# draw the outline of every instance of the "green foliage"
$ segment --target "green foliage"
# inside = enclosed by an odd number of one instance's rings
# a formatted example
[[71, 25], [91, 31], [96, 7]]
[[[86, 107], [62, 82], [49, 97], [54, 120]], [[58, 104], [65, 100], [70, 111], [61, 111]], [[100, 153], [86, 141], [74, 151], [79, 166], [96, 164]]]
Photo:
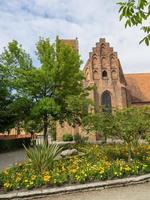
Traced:
[[114, 131], [113, 124], [113, 115], [111, 113], [105, 112], [98, 112], [100, 113], [96, 113], [90, 114], [83, 118], [83, 124], [84, 128], [88, 133], [90, 132], [94, 132], [98, 134], [100, 134], [100, 135], [105, 137], [105, 141], [106, 140], [108, 136], [112, 136], [113, 134], [113, 129]]
[[3, 152], [7, 152], [23, 148], [23, 144], [24, 145], [27, 147], [29, 147], [31, 143], [31, 139], [29, 138], [21, 138], [19, 139], [13, 139], [7, 140], [9, 139], [5, 140], [0, 140], [0, 153]]
[[133, 107], [129, 107], [131, 108], [126, 108], [121, 110], [117, 110], [115, 114], [114, 113], [115, 129], [114, 127], [115, 132], [115, 136], [122, 140], [123, 141], [128, 145], [128, 157], [129, 161], [131, 159], [132, 149], [139, 144], [139, 140], [148, 134], [150, 130], [150, 125], [149, 127], [150, 121], [150, 108], [148, 107], [143, 107], [139, 108]]
[[[49, 123], [50, 120], [54, 121], [58, 120], [62, 123], [67, 120], [71, 126], [80, 123], [83, 111], [83, 105], [87, 104], [85, 98], [87, 94], [86, 90], [83, 86], [83, 81], [84, 77], [80, 69], [81, 62], [80, 57], [76, 51], [70, 47], [65, 45], [58, 40], [53, 45], [48, 38], [46, 39], [41, 38], [36, 45], [36, 54], [40, 63], [40, 67], [33, 67], [32, 61], [30, 57], [22, 48], [23, 47], [16, 42], [18, 41], [13, 41], [9, 43], [7, 48], [4, 48], [4, 52], [0, 56], [0, 65], [4, 72], [3, 76], [7, 78], [10, 88], [10, 85], [14, 95], [13, 101], [13, 105], [10, 107], [15, 115], [15, 121], [12, 125], [17, 124], [23, 126], [25, 121], [25, 127], [33, 121], [37, 122], [37, 120], [40, 120], [40, 125], [42, 124], [44, 135], [45, 142], [47, 142], [47, 138]], [[30, 121], [29, 123], [26, 121]]]
[[53, 145], [47, 146], [45, 143], [44, 145], [40, 145], [36, 146], [33, 148], [28, 149], [25, 147], [26, 152], [27, 156], [29, 159], [31, 163], [32, 167], [35, 171], [38, 175], [38, 173], [42, 173], [48, 170], [52, 169], [54, 162], [57, 157], [60, 153], [62, 149], [57, 145]]
[[23, 127], [25, 129], [26, 133], [29, 133], [33, 135], [34, 133], [38, 133], [42, 131], [42, 125], [40, 121], [41, 120], [36, 119], [38, 120], [26, 119], [28, 120], [24, 122]]
[[73, 136], [70, 134], [67, 133], [63, 135], [63, 141], [73, 141]]
[[130, 143], [134, 145], [134, 144], [136, 145], [142, 137], [146, 135], [150, 130], [149, 124], [150, 122], [150, 108], [148, 107], [143, 107], [139, 108], [133, 107], [129, 107], [131, 108], [126, 108], [121, 110], [117, 110], [115, 114], [114, 113], [115, 123], [115, 129], [116, 127], [115, 135], [121, 139], [128, 144]]
[[83, 118], [83, 125], [86, 131], [90, 133], [93, 132], [104, 136], [105, 138], [105, 143], [107, 138], [108, 137], [117, 138], [123, 141], [128, 147], [128, 156], [129, 160], [131, 159], [132, 149], [139, 144], [140, 139], [145, 138], [149, 141], [150, 129], [150, 107], [128, 107], [130, 108], [119, 109], [115, 111], [111, 114], [112, 113], [103, 112], [92, 114], [89, 115]]
[[141, 25], [141, 29], [146, 35], [140, 42], [140, 43], [145, 42], [146, 45], [148, 46], [150, 43], [150, 26], [146, 26], [145, 24], [149, 22], [148, 21], [150, 16], [150, 2], [147, 0], [137, 0], [139, 1], [133, 0], [131, 0], [127, 1], [123, 1], [118, 3], [119, 7], [120, 6], [119, 10], [120, 16], [120, 20], [126, 19], [125, 20], [125, 27], [129, 27]]
[[88, 138], [89, 137], [84, 137], [78, 134], [74, 135], [74, 141], [78, 144], [85, 144], [87, 142]]
[[14, 116], [15, 118], [13, 111], [12, 113], [11, 105], [13, 102], [13, 95], [11, 94], [11, 90], [10, 85], [9, 78], [6, 73], [6, 71], [0, 64], [0, 132], [9, 131], [14, 125]]
[[1, 132], [8, 131], [12, 128], [14, 128], [16, 124], [19, 124], [22, 119], [27, 115], [25, 114], [29, 114], [30, 106], [30, 100], [23, 97], [19, 95], [20, 91], [17, 92], [16, 87], [17, 78], [18, 72], [17, 72], [19, 68], [21, 69], [25, 69], [27, 70], [32, 68], [32, 62], [30, 56], [22, 49], [21, 45], [18, 45], [17, 41], [13, 41], [9, 43], [7, 48], [4, 48], [4, 52], [0, 55], [0, 95], [1, 93], [0, 100], [0, 130]]
[[10, 132], [9, 131], [13, 126], [14, 128], [15, 120], [15, 115], [12, 110], [11, 107], [11, 106], [13, 103], [13, 94], [12, 96], [8, 89], [3, 83], [4, 82], [0, 80], [0, 132], [4, 132], [6, 131]]
[[29, 162], [17, 164], [12, 168], [10, 168], [0, 173], [0, 189], [9, 190], [27, 189], [36, 188], [42, 186], [58, 186], [66, 184], [84, 183], [96, 181], [101, 181], [106, 180], [126, 177], [149, 173], [150, 171], [150, 145], [143, 145], [133, 151], [133, 160], [130, 162], [127, 161], [127, 150], [126, 146], [122, 145], [118, 145], [114, 146], [112, 145], [108, 145], [102, 146], [85, 144], [87, 145], [76, 145], [77, 150], [81, 153], [78, 155], [69, 157], [58, 160], [53, 163], [53, 167], [49, 170], [45, 171], [42, 173], [37, 173], [32, 167], [32, 163]]

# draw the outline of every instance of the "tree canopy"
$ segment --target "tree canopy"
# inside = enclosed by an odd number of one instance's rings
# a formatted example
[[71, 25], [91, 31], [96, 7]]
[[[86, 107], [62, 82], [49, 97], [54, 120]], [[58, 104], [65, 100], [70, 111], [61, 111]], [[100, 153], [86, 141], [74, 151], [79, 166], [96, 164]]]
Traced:
[[8, 73], [8, 75], [11, 85], [13, 91], [14, 99], [13, 105], [11, 107], [16, 115], [16, 121], [20, 126], [20, 122], [24, 121], [29, 125], [28, 129], [36, 128], [32, 120], [41, 120], [43, 125], [43, 129], [45, 141], [47, 140], [47, 135], [48, 129], [49, 119], [57, 120], [61, 123], [68, 121], [70, 125], [80, 123], [80, 119], [82, 114], [83, 108], [86, 103], [86, 98], [87, 92], [83, 85], [83, 81], [84, 77], [80, 69], [81, 60], [79, 54], [72, 48], [63, 44], [60, 40], [56, 40], [56, 43], [51, 43], [49, 39], [40, 38], [40, 39], [36, 45], [36, 54], [40, 64], [39, 68], [34, 66], [31, 58], [17, 41], [13, 41], [9, 43], [7, 49], [6, 47], [0, 57], [0, 64], [5, 70], [4, 74]]
[[119, 6], [120, 20], [125, 20], [125, 27], [128, 27], [139, 26], [144, 33], [145, 33], [145, 37], [140, 41], [140, 43], [145, 42], [146, 45], [148, 46], [150, 43], [150, 28], [149, 24], [150, 14], [150, 2], [147, 0], [129, 0], [127, 1], [122, 1], [118, 3]]

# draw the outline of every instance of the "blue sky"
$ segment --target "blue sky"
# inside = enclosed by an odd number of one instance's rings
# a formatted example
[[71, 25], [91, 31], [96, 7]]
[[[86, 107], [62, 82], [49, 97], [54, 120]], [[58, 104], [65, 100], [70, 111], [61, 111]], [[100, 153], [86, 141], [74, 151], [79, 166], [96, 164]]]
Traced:
[[28, 52], [34, 57], [34, 61], [36, 64], [35, 49], [35, 44], [40, 36], [45, 37], [49, 37], [53, 42], [58, 34], [60, 38], [72, 39], [78, 37], [81, 57], [85, 63], [92, 48], [99, 39], [105, 37], [107, 41], [111, 44], [118, 53], [123, 69], [125, 73], [150, 72], [150, 61], [149, 57], [150, 47], [147, 47], [143, 44], [139, 46], [139, 41], [143, 36], [138, 27], [130, 29], [125, 29], [123, 23], [119, 22], [117, 0], [41, 0], [0, 0], [0, 53], [5, 45], [14, 38], [21, 43], [26, 50]]

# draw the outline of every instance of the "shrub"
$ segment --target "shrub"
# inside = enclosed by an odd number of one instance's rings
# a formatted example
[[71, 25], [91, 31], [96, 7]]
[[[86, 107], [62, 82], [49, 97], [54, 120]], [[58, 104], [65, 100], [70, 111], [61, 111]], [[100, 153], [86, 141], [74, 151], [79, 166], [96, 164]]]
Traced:
[[29, 159], [31, 163], [33, 169], [38, 173], [43, 173], [45, 171], [52, 169], [54, 161], [60, 153], [62, 149], [57, 145], [51, 145], [49, 146], [45, 144], [41, 145], [38, 145], [33, 148], [28, 149], [25, 147], [26, 152], [27, 156]]
[[74, 141], [78, 144], [85, 144], [88, 139], [88, 137], [82, 137], [81, 135], [77, 134], [78, 135], [74, 135]]
[[64, 134], [63, 137], [63, 141], [73, 141], [73, 136], [70, 134]]
[[30, 146], [31, 140], [30, 138], [21, 138], [17, 139], [13, 139], [5, 140], [0, 140], [0, 152], [5, 152], [15, 150], [22, 148], [23, 148], [23, 145], [28, 146]]

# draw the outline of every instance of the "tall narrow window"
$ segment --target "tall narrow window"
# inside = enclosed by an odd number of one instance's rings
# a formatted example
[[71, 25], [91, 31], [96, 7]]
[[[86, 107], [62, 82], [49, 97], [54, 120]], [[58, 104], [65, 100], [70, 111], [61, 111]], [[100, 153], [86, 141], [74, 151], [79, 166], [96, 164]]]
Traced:
[[111, 96], [109, 91], [104, 91], [101, 98], [101, 103], [103, 107], [103, 111], [106, 112], [111, 112], [112, 110], [111, 106], [112, 108], [111, 103]]

